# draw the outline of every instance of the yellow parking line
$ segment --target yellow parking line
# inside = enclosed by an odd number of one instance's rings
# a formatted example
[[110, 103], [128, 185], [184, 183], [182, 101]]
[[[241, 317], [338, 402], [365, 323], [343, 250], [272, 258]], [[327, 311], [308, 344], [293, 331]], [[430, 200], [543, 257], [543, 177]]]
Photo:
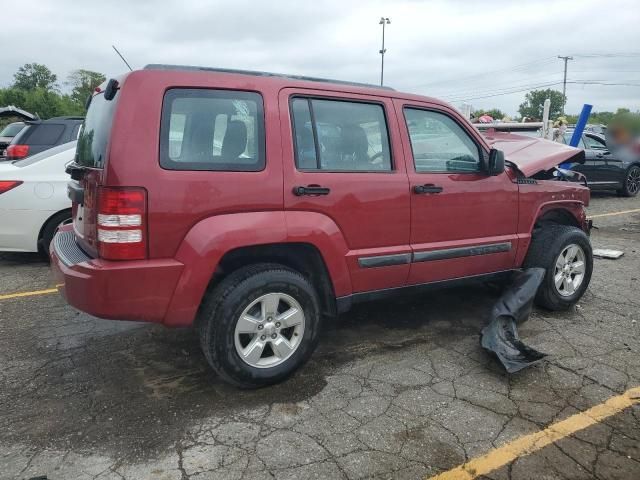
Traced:
[[591, 215], [586, 218], [590, 219], [604, 217], [621, 215], [626, 214], [632, 213], [636, 213], [640, 212], [640, 209], [633, 209], [631, 210], [619, 211], [615, 212], [605, 213], [601, 214]]
[[23, 297], [43, 295], [49, 294], [58, 292], [56, 288], [50, 288], [52, 289], [47, 289], [34, 291], [20, 292], [17, 293], [0, 295], [0, 300], [10, 299], [14, 298]]
[[528, 455], [537, 451], [580, 430], [587, 428], [621, 412], [636, 403], [640, 403], [640, 387], [636, 387], [626, 391], [624, 394], [610, 398], [605, 402], [554, 424], [541, 431], [521, 437], [453, 469], [431, 477], [425, 477], [425, 480], [471, 480], [491, 472], [510, 463], [520, 457]]

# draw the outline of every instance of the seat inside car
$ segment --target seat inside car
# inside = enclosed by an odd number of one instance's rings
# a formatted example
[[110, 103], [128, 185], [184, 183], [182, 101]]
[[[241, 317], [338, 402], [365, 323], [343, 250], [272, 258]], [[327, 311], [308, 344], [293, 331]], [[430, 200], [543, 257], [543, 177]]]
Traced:
[[222, 161], [226, 163], [234, 163], [246, 149], [247, 145], [247, 128], [244, 122], [237, 120], [228, 122], [221, 149], [221, 153]]

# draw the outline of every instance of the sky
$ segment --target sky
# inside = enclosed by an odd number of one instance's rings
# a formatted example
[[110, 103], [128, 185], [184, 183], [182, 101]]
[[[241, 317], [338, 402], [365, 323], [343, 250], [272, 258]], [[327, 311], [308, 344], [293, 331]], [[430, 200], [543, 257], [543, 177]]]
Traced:
[[527, 91], [535, 87], [562, 89], [563, 63], [557, 55], [574, 56], [568, 63], [566, 113], [578, 113], [584, 103], [591, 103], [595, 112], [624, 107], [640, 111], [640, 0], [552, 0], [428, 0], [381, 1], [319, 0], [312, 1], [184, 0], [177, 1], [113, 0], [106, 2], [83, 2], [76, 0], [29, 0], [27, 12], [21, 2], [5, 2], [2, 16], [12, 20], [0, 30], [0, 44], [4, 45], [0, 71], [0, 87], [10, 86], [17, 68], [28, 62], [44, 63], [57, 75], [63, 92], [67, 75], [74, 69], [83, 68], [114, 76], [128, 70], [110, 46], [115, 44], [135, 70], [151, 63], [195, 65], [269, 71], [372, 83], [380, 83], [381, 15], [392, 21], [385, 28], [385, 84], [396, 89], [440, 98], [458, 106], [466, 102], [476, 109], [498, 108], [514, 116]]

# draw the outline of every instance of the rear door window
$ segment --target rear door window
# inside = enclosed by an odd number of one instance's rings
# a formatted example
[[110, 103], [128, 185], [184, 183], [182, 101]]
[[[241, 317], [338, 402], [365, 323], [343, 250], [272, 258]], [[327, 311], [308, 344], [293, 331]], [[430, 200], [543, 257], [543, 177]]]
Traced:
[[65, 129], [65, 126], [61, 124], [47, 124], [43, 123], [36, 126], [31, 132], [27, 140], [29, 145], [52, 145], [56, 144], [62, 135]]
[[318, 170], [351, 172], [362, 172], [391, 171], [392, 167], [387, 126], [383, 106], [378, 104], [359, 102], [304, 98], [294, 98], [291, 103], [294, 131], [294, 137], [297, 167], [302, 170]]
[[263, 101], [259, 94], [251, 92], [203, 89], [171, 89], [165, 94], [161, 121], [160, 162], [163, 168], [177, 170], [246, 171], [261, 171], [265, 165], [265, 142]]

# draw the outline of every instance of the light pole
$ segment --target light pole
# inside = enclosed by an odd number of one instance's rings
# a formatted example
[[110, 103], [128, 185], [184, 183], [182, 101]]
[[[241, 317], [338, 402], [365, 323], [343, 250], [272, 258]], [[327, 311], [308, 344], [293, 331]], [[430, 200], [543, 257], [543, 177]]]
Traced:
[[381, 17], [379, 23], [382, 27], [382, 47], [379, 52], [381, 55], [381, 70], [380, 85], [383, 86], [384, 72], [384, 56], [386, 51], [385, 46], [385, 25], [390, 24], [390, 19], [387, 17]]

